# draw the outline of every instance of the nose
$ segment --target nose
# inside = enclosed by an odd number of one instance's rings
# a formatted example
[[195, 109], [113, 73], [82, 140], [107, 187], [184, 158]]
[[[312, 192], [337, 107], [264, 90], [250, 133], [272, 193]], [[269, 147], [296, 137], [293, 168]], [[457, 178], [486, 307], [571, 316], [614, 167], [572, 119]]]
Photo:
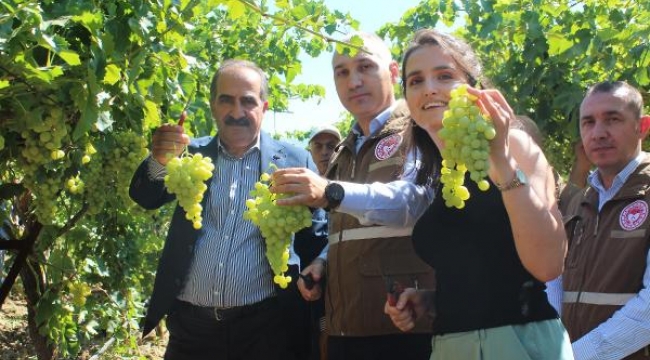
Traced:
[[437, 94], [438, 90], [436, 81], [433, 79], [427, 79], [425, 82], [425, 96], [431, 96], [435, 94]]
[[321, 150], [321, 156], [325, 158], [328, 158], [332, 152], [327, 146], [323, 146], [323, 148]]
[[232, 106], [231, 117], [232, 115], [235, 119], [239, 119], [245, 116], [245, 113], [244, 108], [240, 102], [239, 101], [235, 101], [233, 108]]
[[363, 84], [362, 77], [362, 76], [359, 72], [353, 71], [350, 75], [348, 79], [348, 85], [349, 89], [355, 89], [359, 87]]
[[596, 121], [594, 125], [592, 130], [591, 137], [595, 139], [602, 139], [607, 137], [608, 135], [608, 128], [605, 122], [601, 121]]

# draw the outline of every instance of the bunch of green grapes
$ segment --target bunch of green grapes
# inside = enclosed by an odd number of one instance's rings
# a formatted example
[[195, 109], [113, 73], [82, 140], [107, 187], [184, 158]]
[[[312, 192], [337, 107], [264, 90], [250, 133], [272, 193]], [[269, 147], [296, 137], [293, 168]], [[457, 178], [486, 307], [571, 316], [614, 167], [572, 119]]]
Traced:
[[444, 140], [445, 146], [441, 153], [443, 159], [440, 180], [443, 185], [442, 195], [447, 207], [454, 207], [461, 209], [465, 206], [465, 202], [470, 196], [468, 189], [464, 185], [465, 173], [469, 170], [471, 179], [475, 182], [480, 190], [485, 191], [489, 189], [489, 183], [486, 179], [489, 166], [489, 141], [495, 137], [496, 131], [489, 117], [484, 117], [476, 104], [477, 98], [467, 92], [467, 85], [461, 85], [451, 91], [450, 96], [449, 109], [445, 111], [442, 122], [443, 126], [439, 133], [440, 137]]
[[43, 224], [53, 224], [59, 207], [57, 203], [59, 196], [59, 191], [62, 189], [64, 180], [63, 180], [61, 172], [48, 172], [44, 173], [38, 173], [40, 179], [25, 178], [25, 185], [33, 193], [33, 208], [38, 220]]
[[[116, 189], [117, 195], [122, 202], [129, 205], [131, 202], [128, 192], [131, 176], [148, 153], [146, 140], [143, 136], [132, 130], [125, 130], [116, 132], [107, 140], [109, 150], [104, 152], [102, 165], [104, 169], [104, 176], [110, 178]], [[88, 147], [85, 154], [89, 154], [93, 151]]]
[[205, 181], [212, 177], [214, 166], [210, 157], [204, 157], [200, 152], [193, 155], [187, 153], [181, 157], [172, 158], [166, 165], [167, 174], [163, 180], [169, 192], [176, 195], [179, 205], [186, 211], [186, 219], [193, 222], [193, 227], [198, 230], [202, 227], [202, 218], [201, 214], [203, 209], [200, 203], [207, 188]]
[[246, 201], [247, 210], [243, 214], [244, 219], [249, 220], [258, 226], [266, 243], [266, 255], [274, 275], [274, 282], [284, 289], [292, 279], [284, 274], [288, 270], [289, 246], [293, 235], [301, 229], [312, 225], [312, 214], [307, 206], [276, 206], [275, 200], [290, 196], [286, 194], [276, 194], [271, 192], [269, 188], [270, 175], [264, 172], [250, 194], [253, 198]]
[[69, 282], [68, 287], [69, 293], [72, 299], [73, 304], [78, 307], [83, 307], [86, 303], [88, 296], [92, 294], [91, 288], [88, 284], [81, 282]]
[[41, 165], [52, 160], [56, 161], [61, 160], [65, 157], [66, 153], [62, 148], [65, 142], [69, 141], [69, 127], [64, 120], [66, 120], [61, 109], [52, 108], [47, 116], [45, 116], [42, 122], [31, 123], [26, 129], [21, 132], [22, 137], [25, 141], [25, 147], [22, 152], [22, 155], [30, 164]]

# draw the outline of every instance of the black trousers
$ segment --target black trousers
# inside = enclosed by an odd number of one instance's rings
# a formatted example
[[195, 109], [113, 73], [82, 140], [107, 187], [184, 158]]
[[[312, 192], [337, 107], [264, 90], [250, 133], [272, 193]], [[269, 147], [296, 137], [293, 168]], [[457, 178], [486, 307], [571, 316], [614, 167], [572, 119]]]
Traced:
[[170, 336], [164, 359], [169, 360], [256, 360], [260, 359], [283, 360], [286, 350], [286, 339], [281, 310], [277, 299], [273, 298], [264, 301], [252, 307], [246, 307], [242, 311], [217, 313], [208, 308], [196, 307], [190, 304], [177, 301], [172, 311], [167, 318], [167, 325]]
[[396, 334], [394, 335], [389, 335], [362, 337], [329, 336], [328, 341], [328, 360], [428, 360], [431, 353], [431, 334]]
[[297, 265], [290, 265], [287, 274], [291, 276], [292, 280], [286, 289], [279, 289], [278, 296], [283, 312], [283, 317], [286, 327], [288, 343], [287, 344], [287, 356], [284, 360], [320, 360], [319, 340], [320, 334], [320, 319], [324, 314], [324, 298], [312, 302], [304, 300], [297, 287], [298, 275], [299, 274]]

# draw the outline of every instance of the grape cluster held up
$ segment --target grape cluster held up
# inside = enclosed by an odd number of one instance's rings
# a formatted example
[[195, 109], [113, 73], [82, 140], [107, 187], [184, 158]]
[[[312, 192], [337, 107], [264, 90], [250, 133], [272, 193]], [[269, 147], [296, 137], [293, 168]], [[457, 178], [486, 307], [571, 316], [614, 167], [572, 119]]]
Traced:
[[246, 201], [247, 210], [243, 213], [244, 219], [249, 220], [258, 226], [266, 242], [266, 255], [274, 275], [274, 282], [284, 289], [292, 279], [284, 274], [288, 269], [289, 247], [293, 235], [300, 229], [311, 226], [312, 216], [308, 207], [299, 205], [293, 206], [277, 206], [275, 200], [289, 195], [272, 193], [269, 186], [271, 176], [267, 173], [263, 173], [250, 194], [252, 198]]
[[184, 156], [172, 158], [166, 165], [167, 174], [164, 179], [165, 185], [168, 191], [176, 195], [179, 204], [185, 211], [187, 220], [192, 221], [194, 228], [198, 230], [202, 227], [202, 218], [201, 214], [203, 209], [200, 203], [203, 199], [204, 193], [207, 189], [205, 181], [212, 177], [214, 166], [210, 157], [205, 157], [199, 153], [194, 154], [185, 154]]
[[489, 166], [489, 141], [495, 137], [496, 132], [491, 120], [483, 115], [476, 104], [477, 97], [468, 93], [466, 85], [461, 85], [451, 91], [450, 96], [449, 109], [445, 111], [442, 122], [443, 126], [439, 133], [440, 138], [444, 141], [445, 146], [441, 153], [443, 159], [442, 164], [440, 180], [443, 186], [442, 191], [442, 196], [447, 207], [464, 208], [465, 202], [470, 196], [468, 189], [464, 186], [465, 174], [469, 171], [471, 180], [475, 182], [480, 190], [485, 191], [489, 189], [489, 183], [486, 179]]

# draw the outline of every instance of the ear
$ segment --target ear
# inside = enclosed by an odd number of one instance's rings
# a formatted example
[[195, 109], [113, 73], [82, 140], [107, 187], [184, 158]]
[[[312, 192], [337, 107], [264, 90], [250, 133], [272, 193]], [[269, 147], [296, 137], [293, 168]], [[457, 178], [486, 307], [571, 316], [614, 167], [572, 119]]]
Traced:
[[394, 84], [396, 84], [400, 75], [399, 66], [397, 62], [395, 61], [391, 61], [391, 63], [389, 65], [389, 69], [391, 76], [391, 82]]
[[263, 112], [266, 112], [268, 109], [268, 101], [265, 101], [263, 105]]
[[645, 115], [640, 118], [640, 131], [642, 139], [643, 139], [647, 136], [650, 129], [650, 115]]

